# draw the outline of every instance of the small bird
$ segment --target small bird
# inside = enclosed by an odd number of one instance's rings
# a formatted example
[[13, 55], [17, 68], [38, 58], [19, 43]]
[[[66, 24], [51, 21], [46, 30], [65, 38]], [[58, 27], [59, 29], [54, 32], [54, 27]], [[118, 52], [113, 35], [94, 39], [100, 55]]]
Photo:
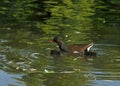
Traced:
[[53, 38], [51, 42], [53, 43], [53, 42], [57, 43], [57, 44], [59, 47], [60, 51], [56, 51], [53, 53], [51, 54], [57, 53], [55, 54], [60, 54], [60, 52], [72, 53], [73, 54], [78, 54], [83, 55], [81, 56], [93, 54], [94, 53], [90, 52], [91, 47], [92, 49], [93, 43], [87, 44], [77, 44], [67, 45], [63, 42], [61, 37], [57, 36]]

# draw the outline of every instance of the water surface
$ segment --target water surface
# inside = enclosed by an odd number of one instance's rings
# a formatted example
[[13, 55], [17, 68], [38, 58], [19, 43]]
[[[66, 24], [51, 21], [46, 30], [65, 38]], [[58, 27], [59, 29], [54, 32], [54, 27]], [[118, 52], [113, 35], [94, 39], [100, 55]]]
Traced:
[[[27, 24], [24, 20], [25, 17], [31, 17], [24, 14], [20, 19], [19, 13], [22, 14], [23, 10], [15, 13], [18, 13], [17, 15], [13, 14], [5, 18], [0, 13], [0, 17], [5, 21], [1, 23], [0, 30], [0, 86], [114, 86], [119, 86], [120, 82], [120, 35], [119, 16], [117, 8], [112, 8], [110, 7], [118, 4], [113, 1], [108, 3], [103, 1], [93, 2], [93, 0], [85, 1], [79, 0], [75, 2], [65, 1], [63, 2], [44, 2], [45, 6], [43, 11], [50, 11], [51, 15], [49, 17], [44, 15], [43, 20], [41, 17], [37, 17], [42, 21], [38, 21], [39, 19], [36, 19], [36, 21], [30, 21]], [[51, 45], [50, 40], [54, 38], [57, 34], [62, 37], [66, 44], [74, 44], [89, 43], [93, 42], [94, 44], [92, 51], [97, 53], [97, 57], [90, 57], [87, 61], [83, 60], [81, 56], [71, 55], [66, 54], [62, 56], [51, 56], [49, 52], [53, 49], [59, 50], [56, 43]], [[10, 22], [8, 21], [17, 16], [18, 20], [23, 22]], [[36, 9], [35, 12], [32, 16], [36, 17]], [[7, 12], [4, 9], [0, 12]], [[115, 15], [111, 15], [112, 12]], [[9, 14], [12, 12], [10, 10]], [[15, 17], [11, 17], [12, 15]], [[9, 2], [4, 2], [7, 3]]]

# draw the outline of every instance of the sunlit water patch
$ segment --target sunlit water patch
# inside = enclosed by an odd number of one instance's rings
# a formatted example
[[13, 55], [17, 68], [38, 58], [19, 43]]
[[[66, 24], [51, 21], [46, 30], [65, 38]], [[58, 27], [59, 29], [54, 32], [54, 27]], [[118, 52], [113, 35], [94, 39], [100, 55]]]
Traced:
[[22, 74], [13, 74], [15, 73], [12, 74], [5, 72], [1, 70], [0, 71], [0, 86], [26, 86], [24, 82], [22, 80]]

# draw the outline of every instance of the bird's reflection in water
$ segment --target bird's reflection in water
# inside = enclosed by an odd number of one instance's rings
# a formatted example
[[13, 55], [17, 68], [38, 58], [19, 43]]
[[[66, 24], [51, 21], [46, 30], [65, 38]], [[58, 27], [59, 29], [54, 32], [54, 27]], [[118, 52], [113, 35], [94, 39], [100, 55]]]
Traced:
[[59, 60], [62, 58], [63, 58], [64, 55], [69, 54], [69, 55], [82, 57], [84, 61], [88, 61], [88, 59], [93, 59], [97, 57], [97, 53], [96, 52], [88, 51], [90, 52], [85, 52], [84, 57], [81, 56], [80, 53], [77, 53], [73, 54], [72, 52], [72, 54], [59, 51], [55, 50], [51, 50], [50, 53], [50, 55], [54, 57], [54, 60], [58, 61]]

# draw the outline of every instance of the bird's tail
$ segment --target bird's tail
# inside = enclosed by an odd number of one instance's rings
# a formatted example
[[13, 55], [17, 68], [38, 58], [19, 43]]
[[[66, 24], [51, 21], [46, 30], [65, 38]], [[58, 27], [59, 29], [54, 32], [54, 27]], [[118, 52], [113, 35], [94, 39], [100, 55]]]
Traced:
[[93, 47], [94, 43], [92, 43], [87, 46], [87, 51], [91, 51], [89, 50]]

